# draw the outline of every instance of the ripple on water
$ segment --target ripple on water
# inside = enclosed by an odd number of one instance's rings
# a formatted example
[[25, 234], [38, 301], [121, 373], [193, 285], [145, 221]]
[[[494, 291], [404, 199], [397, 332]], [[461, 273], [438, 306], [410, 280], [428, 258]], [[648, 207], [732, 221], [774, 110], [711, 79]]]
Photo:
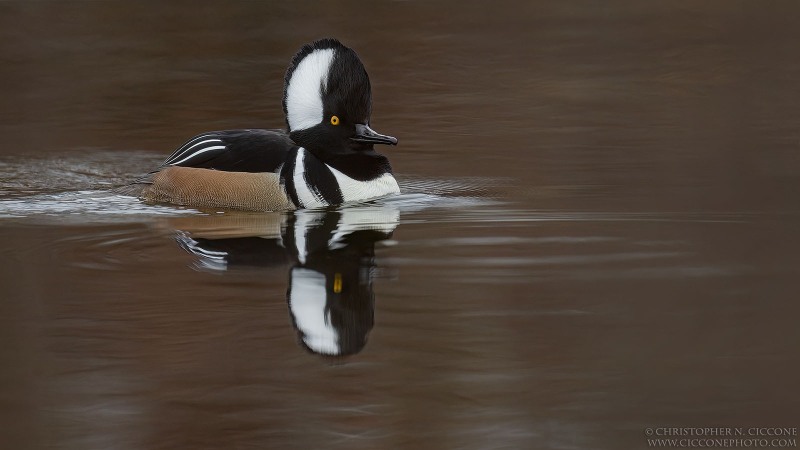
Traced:
[[[113, 194], [107, 190], [131, 181], [158, 164], [162, 156], [144, 152], [87, 151], [39, 158], [12, 157], [0, 162], [4, 175], [0, 182], [0, 219], [28, 219], [45, 220], [57, 218], [59, 223], [123, 221], [140, 220], [150, 216], [201, 214], [199, 210], [167, 205], [147, 205], [132, 197]], [[399, 176], [403, 194], [366, 203], [386, 205], [407, 213], [434, 208], [452, 209], [493, 204], [493, 190], [508, 181], [482, 178], [435, 179], [416, 176]]]
[[93, 227], [85, 232], [76, 233], [48, 244], [51, 251], [58, 255], [60, 260], [64, 261], [72, 267], [94, 271], [114, 271], [123, 270], [127, 267], [145, 267], [157, 260], [157, 251], [163, 248], [164, 237], [154, 233], [149, 228], [131, 227], [121, 228], [104, 226], [102, 227]]
[[185, 208], [146, 205], [135, 198], [113, 194], [107, 189], [127, 183], [153, 166], [160, 157], [144, 152], [84, 151], [44, 157], [10, 157], [2, 162], [3, 176], [0, 180], [0, 219], [25, 219], [56, 221], [60, 224], [140, 220], [146, 216], [198, 214], [198, 211]]
[[51, 194], [60, 192], [107, 189], [124, 184], [150, 170], [159, 164], [161, 156], [141, 151], [132, 151], [118, 152], [93, 150], [95, 151], [83, 151], [37, 157], [6, 157], [0, 164], [3, 175], [0, 179], [0, 197], [25, 197], [37, 194]]
[[43, 194], [7, 200], [0, 200], [0, 219], [17, 219], [21, 218], [51, 220], [55, 219], [62, 224], [75, 223], [140, 220], [147, 217], [167, 215], [171, 216], [201, 214], [197, 210], [179, 207], [152, 205], [148, 205], [133, 197], [119, 195], [106, 191], [76, 191], [53, 194]]
[[514, 185], [514, 180], [507, 178], [467, 177], [449, 178], [445, 179], [424, 177], [411, 175], [396, 175], [403, 194], [425, 194], [439, 196], [480, 197], [487, 198], [499, 196], [502, 188]]
[[[140, 151], [114, 152], [110, 151], [87, 151], [63, 155], [38, 158], [12, 157], [1, 162], [4, 175], [0, 182], [0, 219], [14, 219], [25, 218], [44, 219], [57, 217], [59, 223], [102, 221], [138, 221], [151, 216], [203, 214], [199, 210], [167, 205], [147, 205], [134, 198], [110, 193], [107, 189], [127, 183], [158, 164], [162, 156]], [[750, 218], [745, 214], [699, 214], [638, 212], [634, 213], [530, 210], [504, 207], [504, 191], [515, 184], [513, 180], [501, 178], [464, 177], [443, 179], [401, 174], [398, 178], [403, 194], [366, 203], [386, 205], [407, 214], [426, 212], [403, 217], [403, 223], [433, 222], [448, 223], [515, 223], [558, 221], [569, 222], [631, 221], [730, 222], [746, 221]]]

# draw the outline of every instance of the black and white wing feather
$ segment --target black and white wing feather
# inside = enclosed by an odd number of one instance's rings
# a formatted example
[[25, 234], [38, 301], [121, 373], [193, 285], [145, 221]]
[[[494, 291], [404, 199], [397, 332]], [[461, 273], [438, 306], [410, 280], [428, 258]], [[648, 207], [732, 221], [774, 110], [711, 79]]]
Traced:
[[285, 132], [280, 130], [246, 129], [209, 132], [198, 135], [181, 146], [166, 159], [158, 169], [136, 180], [132, 183], [112, 190], [117, 194], [135, 196], [140, 196], [145, 188], [153, 182], [153, 177], [159, 170], [172, 166], [203, 168], [223, 171], [240, 172], [276, 172], [282, 166], [294, 144]]
[[212, 169], [224, 171], [247, 172], [274, 172], [283, 164], [289, 151], [294, 145], [285, 132], [277, 130], [272, 130], [252, 129], [254, 130], [235, 130], [217, 131], [200, 134], [185, 143], [164, 161], [161, 167], [174, 166]]

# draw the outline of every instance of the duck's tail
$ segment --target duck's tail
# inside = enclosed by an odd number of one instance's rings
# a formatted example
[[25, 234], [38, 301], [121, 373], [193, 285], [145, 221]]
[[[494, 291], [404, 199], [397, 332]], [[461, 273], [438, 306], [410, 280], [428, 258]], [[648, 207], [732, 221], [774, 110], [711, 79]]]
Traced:
[[136, 197], [142, 197], [144, 190], [148, 187], [153, 184], [153, 175], [157, 172], [153, 172], [143, 176], [129, 184], [118, 187], [111, 190], [114, 194]]

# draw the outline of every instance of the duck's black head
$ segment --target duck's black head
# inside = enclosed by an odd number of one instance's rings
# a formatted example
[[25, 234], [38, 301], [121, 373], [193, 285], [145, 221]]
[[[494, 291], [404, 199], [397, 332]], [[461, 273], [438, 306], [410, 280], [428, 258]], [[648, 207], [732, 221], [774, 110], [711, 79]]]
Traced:
[[389, 144], [394, 145], [398, 142], [394, 137], [382, 135], [369, 128], [371, 109], [371, 88], [368, 74], [356, 53], [335, 39], [325, 38], [303, 46], [292, 60], [285, 77], [283, 107], [290, 135], [294, 142], [324, 159], [331, 156], [372, 150], [374, 144]]

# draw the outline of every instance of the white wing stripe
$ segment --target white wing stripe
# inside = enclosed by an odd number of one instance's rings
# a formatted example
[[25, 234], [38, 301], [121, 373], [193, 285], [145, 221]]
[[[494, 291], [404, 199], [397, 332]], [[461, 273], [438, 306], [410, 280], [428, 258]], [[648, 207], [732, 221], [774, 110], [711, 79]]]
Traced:
[[[223, 145], [221, 146], [215, 146], [207, 147], [195, 152], [184, 158], [178, 161], [169, 163], [171, 165], [176, 165], [182, 163], [199, 155], [206, 152], [216, 150], [221, 150], [227, 147]], [[206, 142], [212, 142], [210, 141], [203, 141]], [[222, 141], [217, 141], [220, 142]]]
[[216, 138], [211, 138], [213, 139], [209, 139], [189, 145], [191, 142], [185, 145], [175, 154], [170, 157], [168, 161], [173, 161], [186, 155], [193, 149], [199, 145], [211, 142], [216, 143], [221, 143], [222, 141]]
[[184, 148], [191, 146], [195, 143], [200, 140], [209, 138], [218, 139], [216, 136], [217, 132], [210, 132], [208, 133], [204, 133], [197, 136], [196, 136], [182, 146]]
[[193, 144], [200, 140], [212, 137], [216, 138], [217, 132], [208, 132], [196, 136], [182, 145], [177, 149], [168, 157], [166, 161], [170, 161], [173, 160], [186, 151], [187, 147], [193, 146]]

